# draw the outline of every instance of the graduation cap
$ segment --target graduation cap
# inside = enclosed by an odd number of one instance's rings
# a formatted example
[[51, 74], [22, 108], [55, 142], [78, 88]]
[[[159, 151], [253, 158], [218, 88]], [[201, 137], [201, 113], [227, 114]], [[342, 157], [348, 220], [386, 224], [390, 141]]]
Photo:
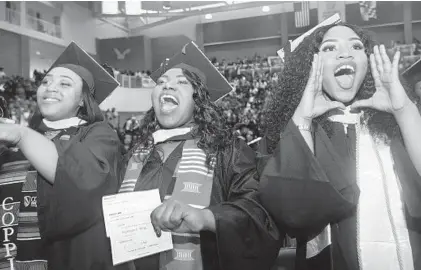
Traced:
[[64, 67], [70, 69], [81, 77], [89, 87], [93, 96], [97, 102], [99, 104], [116, 89], [119, 84], [109, 73], [86, 52], [82, 49], [73, 41], [70, 44], [49, 69], [47, 73], [56, 67]]
[[171, 58], [163, 62], [160, 68], [151, 74], [151, 79], [156, 82], [158, 78], [164, 74], [168, 70], [172, 68], [181, 68], [186, 69], [198, 75], [206, 85], [206, 87], [209, 92], [212, 101], [216, 101], [222, 98], [230, 92], [231, 92], [233, 88], [222, 74], [217, 69], [204, 54], [192, 40], [184, 46], [182, 50]]
[[278, 51], [277, 52], [278, 55], [283, 61], [285, 56], [285, 50], [287, 54], [288, 53], [293, 52], [304, 39], [305, 38], [311, 34], [317, 29], [321, 27], [333, 24], [337, 24], [337, 23], [341, 22], [340, 14], [336, 13], [311, 29], [297, 38], [293, 41], [290, 40], [288, 44], [287, 43], [286, 48], [283, 48]]
[[420, 81], [421, 81], [421, 58], [405, 70], [402, 72], [402, 76], [414, 84]]

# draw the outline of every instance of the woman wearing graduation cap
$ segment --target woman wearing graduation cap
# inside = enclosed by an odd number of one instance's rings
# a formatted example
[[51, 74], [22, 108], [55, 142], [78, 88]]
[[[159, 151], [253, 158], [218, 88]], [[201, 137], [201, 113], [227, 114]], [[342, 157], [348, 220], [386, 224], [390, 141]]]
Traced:
[[232, 133], [227, 126], [221, 110], [214, 102], [229, 92], [232, 88], [193, 42], [184, 46], [183, 51], [161, 65], [163, 66], [151, 76], [156, 83], [152, 96], [153, 107], [147, 113], [140, 128], [138, 145], [130, 152], [127, 170], [120, 192], [127, 192], [154, 189], [159, 189], [162, 204], [151, 213], [151, 220], [158, 237], [163, 230], [172, 232], [174, 248], [169, 251], [143, 258], [122, 266], [134, 269], [177, 269], [181, 270], [220, 269], [270, 269], [278, 252], [277, 232], [265, 210], [254, 199], [254, 193], [257, 188], [254, 151], [249, 148], [242, 140], [233, 138]]
[[421, 132], [421, 118], [412, 89], [404, 87], [398, 71], [399, 52], [390, 60], [383, 45], [378, 46], [365, 30], [353, 25], [338, 23], [317, 28], [299, 44], [293, 52], [286, 56], [285, 67], [280, 79], [279, 89], [273, 94], [266, 107], [266, 148], [272, 155], [262, 173], [260, 196], [262, 203], [276, 221], [278, 226], [297, 238], [297, 269], [333, 269], [337, 270], [392, 269], [408, 270], [421, 269], [421, 146], [419, 139]]
[[[17, 257], [13, 269], [48, 269], [58, 270], [73, 269], [112, 269], [109, 241], [106, 237], [102, 214], [101, 200], [104, 195], [118, 192], [121, 159], [121, 146], [117, 135], [104, 119], [98, 105], [117, 87], [118, 83], [85, 52], [72, 42], [51, 67], [37, 91], [38, 112], [32, 118], [30, 124], [31, 128], [9, 123], [4, 120], [0, 127], [0, 140], [18, 148], [18, 152], [10, 151], [10, 158], [16, 158], [20, 152], [28, 162], [20, 161], [21, 168], [26, 167], [29, 172], [20, 171], [17, 175], [13, 169], [4, 175], [15, 176], [14, 180], [21, 183], [21, 189], [9, 196], [7, 203], [20, 202], [20, 208], [17, 232]], [[13, 166], [17, 164], [11, 162], [6, 166]]]

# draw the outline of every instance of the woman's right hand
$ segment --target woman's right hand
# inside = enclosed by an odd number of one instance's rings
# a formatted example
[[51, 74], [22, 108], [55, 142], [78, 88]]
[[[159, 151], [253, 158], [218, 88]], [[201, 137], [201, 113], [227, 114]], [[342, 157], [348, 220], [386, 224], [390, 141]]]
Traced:
[[0, 118], [0, 142], [12, 145], [17, 145], [20, 141], [22, 137], [22, 133], [23, 129], [21, 125], [16, 124], [15, 125], [13, 120], [5, 118]]
[[312, 67], [309, 79], [300, 102], [298, 106], [293, 115], [292, 119], [296, 125], [310, 125], [313, 119], [319, 116], [324, 114], [329, 111], [338, 108], [345, 109], [345, 106], [341, 103], [336, 101], [332, 101], [324, 94], [322, 89], [323, 73], [323, 63], [321, 57], [317, 54], [315, 54], [313, 60]]

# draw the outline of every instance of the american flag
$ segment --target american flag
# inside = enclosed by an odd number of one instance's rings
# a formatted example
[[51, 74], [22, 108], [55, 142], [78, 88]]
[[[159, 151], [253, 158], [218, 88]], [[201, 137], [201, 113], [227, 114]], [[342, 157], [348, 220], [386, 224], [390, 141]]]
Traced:
[[361, 16], [364, 21], [368, 21], [371, 19], [377, 19], [376, 5], [376, 1], [361, 1], [359, 2], [360, 6], [360, 10]]
[[310, 25], [310, 21], [309, 6], [310, 5], [308, 1], [302, 1], [304, 2], [294, 3], [294, 7], [295, 25], [298, 28], [304, 27]]

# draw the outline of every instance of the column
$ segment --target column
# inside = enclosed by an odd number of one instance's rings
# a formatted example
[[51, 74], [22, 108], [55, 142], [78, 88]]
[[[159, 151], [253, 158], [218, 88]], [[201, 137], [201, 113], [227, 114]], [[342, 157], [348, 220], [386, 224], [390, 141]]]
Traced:
[[26, 8], [26, 3], [25, 1], [21, 1], [20, 4], [20, 26], [22, 27], [26, 27], [26, 13], [27, 15]]
[[282, 47], [286, 46], [288, 43], [288, 27], [287, 14], [283, 8], [282, 8], [280, 16], [281, 16], [281, 24], [280, 28], [281, 32], [281, 39], [282, 39], [281, 43]]
[[412, 22], [412, 9], [411, 11], [412, 5], [410, 1], [403, 1], [403, 8], [404, 28], [404, 38], [405, 44], [412, 44], [413, 42]]
[[202, 51], [204, 51], [204, 41], [203, 24], [201, 23], [197, 23], [196, 26], [196, 40], [195, 42]]
[[1, 1], [0, 4], [0, 21], [6, 21], [6, 11], [7, 13], [6, 7], [6, 3], [5, 1]]
[[152, 67], [152, 47], [151, 40], [149, 37], [145, 36], [143, 36], [144, 44], [144, 63], [143, 68], [145, 71], [148, 70], [152, 72], [153, 72]]
[[24, 77], [25, 78], [29, 78], [33, 75], [31, 74], [30, 73], [30, 38], [27, 36], [21, 35], [20, 38], [20, 75]]

